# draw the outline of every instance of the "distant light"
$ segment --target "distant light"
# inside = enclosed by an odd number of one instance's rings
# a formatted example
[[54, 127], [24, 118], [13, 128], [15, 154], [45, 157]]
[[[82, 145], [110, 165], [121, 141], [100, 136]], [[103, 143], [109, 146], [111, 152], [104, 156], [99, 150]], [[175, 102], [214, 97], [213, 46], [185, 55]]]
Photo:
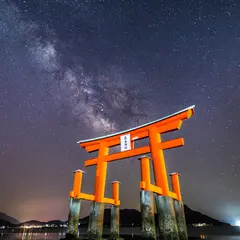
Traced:
[[240, 220], [237, 220], [235, 224], [235, 226], [236, 226], [240, 227]]

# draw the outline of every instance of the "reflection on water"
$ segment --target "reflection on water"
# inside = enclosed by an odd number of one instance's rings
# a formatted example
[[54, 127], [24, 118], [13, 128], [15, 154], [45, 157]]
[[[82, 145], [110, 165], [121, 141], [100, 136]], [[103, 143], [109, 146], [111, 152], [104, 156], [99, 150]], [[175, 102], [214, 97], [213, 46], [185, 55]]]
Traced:
[[[62, 230], [58, 232], [35, 232], [30, 230], [19, 233], [6, 233], [0, 232], [0, 240], [57, 240], [65, 237], [65, 232]], [[191, 239], [195, 239], [220, 240], [240, 240], [240, 236], [227, 236], [209, 235], [201, 234], [199, 235], [194, 235], [198, 238], [189, 238]], [[133, 234], [133, 230], [129, 229], [130, 233], [126, 233], [125, 229], [124, 234], [122, 237], [126, 240], [140, 240], [139, 233]], [[83, 231], [82, 231], [81, 230], [82, 234], [87, 233]]]
[[5, 234], [1, 233], [0, 238], [0, 240], [56, 240], [62, 238], [64, 238], [65, 235], [66, 234], [61, 232], [57, 233], [50, 233], [44, 232], [46, 233], [32, 232], [26, 232], [24, 233], [15, 233]]

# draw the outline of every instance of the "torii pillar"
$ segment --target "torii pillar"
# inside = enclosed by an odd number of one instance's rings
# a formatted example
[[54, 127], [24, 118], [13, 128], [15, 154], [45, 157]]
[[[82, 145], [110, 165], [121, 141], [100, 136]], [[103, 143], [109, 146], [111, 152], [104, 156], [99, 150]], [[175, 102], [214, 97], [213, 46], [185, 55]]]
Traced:
[[67, 240], [68, 238], [70, 239], [75, 238], [75, 239], [79, 237], [78, 229], [78, 225], [80, 216], [80, 212], [81, 202], [80, 195], [82, 183], [82, 177], [84, 172], [83, 171], [78, 169], [79, 170], [74, 171], [74, 178], [73, 189], [70, 193], [70, 206], [68, 220], [68, 224], [66, 236]]
[[113, 188], [112, 196], [114, 200], [114, 204], [111, 207], [111, 212], [110, 229], [110, 235], [109, 240], [119, 240], [120, 234], [120, 225], [119, 227], [120, 221], [120, 209], [119, 192], [119, 186], [120, 182], [118, 181], [114, 181], [110, 184], [112, 184], [112, 190]]
[[174, 207], [176, 218], [177, 226], [178, 228], [179, 240], [188, 240], [188, 236], [187, 231], [186, 222], [184, 208], [184, 202], [183, 204], [181, 193], [179, 179], [179, 174], [177, 173], [172, 173], [170, 174], [171, 178], [173, 191], [177, 194], [177, 199], [174, 199]]
[[141, 190], [140, 192], [140, 196], [141, 220], [141, 237], [142, 239], [151, 240], [155, 240], [156, 238], [155, 222], [154, 201], [154, 193], [152, 190], [152, 186], [150, 178], [150, 157], [146, 156], [142, 156], [138, 159], [141, 161], [141, 179], [140, 186]]

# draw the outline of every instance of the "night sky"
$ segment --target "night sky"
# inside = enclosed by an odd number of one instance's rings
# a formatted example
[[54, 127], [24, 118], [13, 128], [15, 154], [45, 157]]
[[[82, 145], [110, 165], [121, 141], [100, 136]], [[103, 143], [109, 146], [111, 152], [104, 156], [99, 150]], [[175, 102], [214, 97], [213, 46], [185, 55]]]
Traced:
[[[153, 0], [149, 1], [93, 0], [20, 0], [10, 1], [0, 0], [0, 189], [1, 193], [0, 210], [22, 221], [33, 219], [44, 220], [61, 219], [66, 221], [68, 214], [68, 198], [73, 182], [72, 171], [78, 168], [83, 169], [84, 160], [93, 157], [78, 146], [77, 141], [123, 130], [160, 118], [195, 104], [196, 108], [195, 116], [183, 122], [182, 130], [168, 137], [181, 136], [185, 137], [185, 147], [166, 151], [166, 161], [168, 172], [176, 171], [181, 174], [181, 184], [184, 201], [189, 207], [224, 221], [240, 220], [240, 142], [240, 2], [236, 0], [183, 0], [169, 1]], [[110, 182], [115, 179], [120, 181], [121, 208], [139, 208], [139, 192], [140, 170], [138, 158], [109, 163], [106, 196], [111, 196]], [[83, 192], [93, 193], [95, 167], [90, 167], [85, 169]], [[83, 203], [80, 216], [86, 216], [89, 212], [89, 203]]]

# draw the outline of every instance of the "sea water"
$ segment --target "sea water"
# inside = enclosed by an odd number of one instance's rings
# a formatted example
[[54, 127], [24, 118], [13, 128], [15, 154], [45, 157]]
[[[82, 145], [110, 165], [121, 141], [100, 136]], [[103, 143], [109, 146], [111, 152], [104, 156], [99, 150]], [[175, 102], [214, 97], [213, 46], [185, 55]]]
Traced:
[[[64, 234], [58, 233], [50, 233], [48, 234], [40, 233], [38, 234], [1, 234], [0, 237], [1, 240], [56, 240], [60, 239], [64, 237]], [[219, 236], [217, 235], [211, 236], [202, 235], [197, 238], [188, 238], [191, 239], [199, 239], [214, 240], [240, 240], [240, 236]], [[123, 235], [122, 237], [126, 240], [140, 240], [140, 236], [130, 235]]]
[[[15, 230], [5, 231], [0, 231], [0, 240], [58, 240], [65, 237], [66, 229], [56, 228], [58, 229], [41, 229], [37, 230], [37, 229], [33, 230], [29, 229], [23, 232], [16, 233]], [[188, 231], [189, 239], [197, 239], [218, 240], [240, 240], [240, 228], [223, 228], [219, 227], [217, 228], [190, 228]], [[140, 239], [140, 227], [125, 227], [120, 229], [121, 236], [126, 240], [132, 240], [136, 239], [136, 240]], [[80, 236], [86, 236], [86, 228], [80, 229]], [[103, 229], [103, 234], [107, 236], [109, 233], [109, 228], [105, 228], [107, 229]]]

